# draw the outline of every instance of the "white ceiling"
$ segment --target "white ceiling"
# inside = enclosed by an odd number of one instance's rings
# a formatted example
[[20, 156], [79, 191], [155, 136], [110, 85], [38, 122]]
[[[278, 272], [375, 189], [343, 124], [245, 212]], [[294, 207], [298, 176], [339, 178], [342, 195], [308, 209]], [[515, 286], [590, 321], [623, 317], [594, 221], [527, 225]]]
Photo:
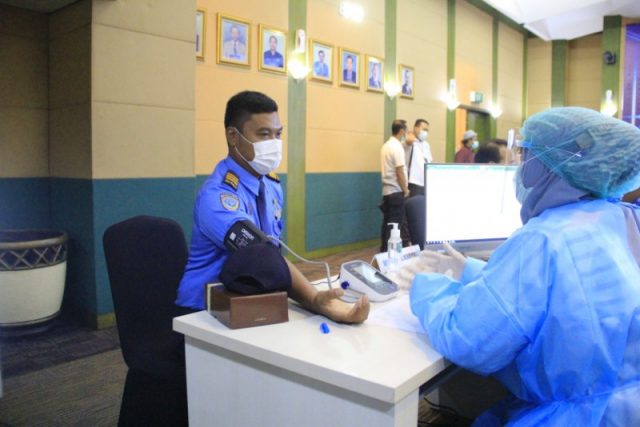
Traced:
[[0, 3], [8, 5], [22, 8], [44, 13], [50, 13], [62, 8], [78, 0], [0, 0]]
[[603, 17], [610, 15], [620, 15], [631, 18], [640, 18], [640, 0], [483, 0], [488, 4], [519, 24], [524, 24], [525, 28], [544, 40], [568, 40], [603, 31]]

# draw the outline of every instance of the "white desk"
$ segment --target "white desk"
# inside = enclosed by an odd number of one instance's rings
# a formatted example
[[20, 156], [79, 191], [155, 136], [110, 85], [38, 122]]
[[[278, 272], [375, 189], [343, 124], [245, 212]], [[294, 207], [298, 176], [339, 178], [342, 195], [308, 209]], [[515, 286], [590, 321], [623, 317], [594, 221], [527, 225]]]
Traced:
[[[412, 426], [417, 426], [419, 388], [445, 369], [448, 364], [429, 344], [426, 336], [378, 325], [364, 323], [356, 326], [336, 324], [321, 316], [312, 315], [296, 307], [291, 307], [289, 323], [234, 330], [230, 330], [205, 311], [176, 318], [173, 324], [175, 330], [185, 335], [189, 414], [190, 426]], [[330, 326], [330, 334], [322, 334], [320, 328], [322, 321]]]

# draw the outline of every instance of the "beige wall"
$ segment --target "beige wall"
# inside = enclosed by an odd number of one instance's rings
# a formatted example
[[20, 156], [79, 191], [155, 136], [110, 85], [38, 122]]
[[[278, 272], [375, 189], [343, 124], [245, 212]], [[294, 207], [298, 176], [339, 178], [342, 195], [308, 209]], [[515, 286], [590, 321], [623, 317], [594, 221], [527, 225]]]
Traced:
[[527, 87], [528, 95], [528, 110], [527, 112], [529, 116], [543, 110], [548, 109], [551, 105], [551, 63], [552, 55], [551, 42], [546, 42], [537, 38], [529, 38], [527, 51], [528, 57], [528, 83]]
[[491, 108], [492, 79], [493, 18], [465, 1], [458, 0], [456, 4], [455, 67], [455, 74], [458, 98], [462, 104], [469, 104], [469, 92], [474, 91], [483, 92], [484, 100], [478, 107], [487, 109]]
[[48, 84], [47, 78], [48, 62], [47, 19], [46, 15], [7, 6], [0, 5], [0, 151], [0, 177], [41, 177], [49, 175], [48, 160]]
[[91, 0], [83, 0], [50, 15], [49, 24], [49, 68], [50, 104], [49, 160], [51, 176], [90, 179], [92, 175], [91, 144]]
[[504, 24], [500, 23], [498, 29], [498, 104], [504, 113], [497, 119], [497, 137], [506, 139], [508, 130], [511, 128], [519, 129], [522, 123], [523, 68], [523, 55], [524, 47], [522, 34], [509, 27]]
[[447, 60], [447, 2], [439, 0], [403, 0], [398, 2], [397, 60], [399, 64], [414, 66], [414, 100], [398, 98], [397, 111], [398, 117], [407, 120], [411, 127], [417, 118], [424, 118], [430, 122], [429, 142], [436, 162], [445, 162], [446, 108], [441, 99], [447, 90], [446, 64]]
[[[339, 0], [308, 0], [307, 19], [307, 38], [319, 40], [334, 45], [333, 83], [309, 81], [307, 87], [306, 171], [311, 173], [318, 172], [366, 172], [379, 170], [379, 149], [383, 141], [384, 94], [377, 92], [366, 92], [365, 66], [366, 54], [384, 58], [384, 16], [385, 6], [383, 0], [372, 0], [367, 2], [365, 18], [362, 23], [354, 23], [339, 16]], [[344, 87], [339, 86], [340, 69], [338, 52], [340, 47], [360, 53], [360, 88]]]
[[196, 8], [195, 0], [176, 2], [154, 2], [96, 1], [92, 10], [91, 41], [91, 128], [93, 178], [158, 177], [194, 176], [195, 62], [195, 40], [193, 15]]
[[568, 56], [567, 93], [567, 105], [574, 106], [580, 106], [600, 111], [602, 76], [602, 33], [592, 35], [569, 41]]
[[[195, 173], [209, 175], [219, 161], [227, 155], [227, 148], [224, 132], [224, 113], [227, 100], [236, 93], [245, 90], [254, 90], [266, 93], [278, 103], [280, 120], [285, 128], [284, 133], [283, 160], [278, 170], [286, 172], [287, 166], [287, 93], [288, 81], [286, 75], [258, 71], [258, 23], [288, 31], [288, 0], [276, 0], [264, 3], [259, 8], [256, 2], [248, 0], [197, 0], [197, 7], [207, 9], [206, 26], [205, 57], [203, 61], [197, 61], [196, 67], [195, 120]], [[217, 18], [219, 14], [240, 17], [251, 22], [250, 68], [244, 68], [230, 65], [216, 64]]]

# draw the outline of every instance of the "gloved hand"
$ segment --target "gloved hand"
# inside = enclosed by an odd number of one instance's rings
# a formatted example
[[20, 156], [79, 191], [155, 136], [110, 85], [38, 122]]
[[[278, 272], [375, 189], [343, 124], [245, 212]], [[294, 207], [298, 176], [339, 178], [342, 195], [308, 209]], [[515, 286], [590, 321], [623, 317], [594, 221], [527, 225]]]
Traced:
[[423, 256], [427, 251], [423, 251], [417, 256], [402, 262], [401, 263], [398, 270], [394, 272], [389, 272], [385, 274], [403, 290], [409, 290], [416, 273], [430, 273], [435, 272], [431, 261]]
[[448, 254], [432, 251], [424, 251], [420, 254], [423, 259], [423, 265], [432, 272], [442, 273], [451, 277], [457, 280], [461, 277], [466, 261], [466, 257], [452, 247], [446, 242], [442, 243], [447, 253]]

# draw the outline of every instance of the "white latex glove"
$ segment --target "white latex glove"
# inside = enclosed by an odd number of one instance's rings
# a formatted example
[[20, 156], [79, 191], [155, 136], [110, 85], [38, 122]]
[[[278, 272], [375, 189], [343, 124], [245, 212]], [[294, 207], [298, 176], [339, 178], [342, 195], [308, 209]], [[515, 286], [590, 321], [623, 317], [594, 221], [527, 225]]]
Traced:
[[424, 259], [423, 263], [427, 268], [424, 270], [430, 270], [430, 272], [435, 272], [447, 275], [457, 280], [461, 277], [464, 266], [466, 261], [466, 257], [452, 247], [446, 242], [442, 243], [447, 253], [448, 254], [432, 251], [423, 251], [420, 257]]
[[433, 273], [438, 272], [432, 259], [434, 252], [425, 250], [423, 251], [417, 256], [404, 261], [399, 265], [399, 269], [395, 272], [389, 272], [385, 274], [403, 290], [409, 290], [416, 274], [421, 273]]

